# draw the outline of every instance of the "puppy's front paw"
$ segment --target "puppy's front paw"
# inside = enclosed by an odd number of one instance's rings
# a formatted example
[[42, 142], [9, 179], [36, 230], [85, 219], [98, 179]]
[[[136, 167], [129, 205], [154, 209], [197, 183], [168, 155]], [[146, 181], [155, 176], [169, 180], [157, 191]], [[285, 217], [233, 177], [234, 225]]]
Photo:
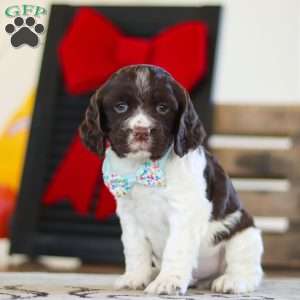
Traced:
[[225, 293], [230, 293], [235, 294], [251, 292], [255, 290], [259, 283], [258, 277], [257, 279], [256, 276], [249, 276], [239, 275], [241, 276], [234, 275], [224, 274], [213, 281], [211, 289], [216, 292]]
[[186, 293], [187, 287], [188, 284], [184, 282], [183, 278], [181, 277], [182, 276], [169, 274], [169, 275], [165, 274], [163, 275], [161, 274], [157, 276], [157, 277], [154, 281], [150, 283], [148, 287], [145, 290], [146, 293], [151, 294], [155, 294], [178, 295], [182, 295]]
[[151, 280], [151, 275], [148, 276], [144, 275], [144, 276], [139, 273], [125, 273], [118, 278], [115, 283], [115, 289], [143, 289], [148, 285]]

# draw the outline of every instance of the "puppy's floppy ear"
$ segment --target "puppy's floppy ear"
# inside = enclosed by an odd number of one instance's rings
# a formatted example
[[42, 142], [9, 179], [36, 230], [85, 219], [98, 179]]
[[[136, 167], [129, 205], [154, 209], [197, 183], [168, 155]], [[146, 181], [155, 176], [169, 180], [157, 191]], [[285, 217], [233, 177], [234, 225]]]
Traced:
[[192, 102], [188, 93], [184, 88], [179, 88], [181, 90], [177, 89], [177, 95], [179, 103], [179, 114], [177, 129], [175, 133], [174, 146], [174, 150], [177, 155], [181, 157], [185, 155], [189, 150], [196, 149], [199, 145], [203, 143], [204, 138], [206, 137], [206, 133], [202, 124], [195, 110]]
[[84, 121], [80, 124], [79, 130], [80, 136], [85, 145], [92, 151], [96, 153], [100, 156], [103, 156], [105, 152], [105, 134], [102, 128], [101, 123], [101, 114], [100, 110], [101, 102], [101, 91], [99, 88], [93, 95], [90, 100], [89, 105], [85, 113], [85, 117]]

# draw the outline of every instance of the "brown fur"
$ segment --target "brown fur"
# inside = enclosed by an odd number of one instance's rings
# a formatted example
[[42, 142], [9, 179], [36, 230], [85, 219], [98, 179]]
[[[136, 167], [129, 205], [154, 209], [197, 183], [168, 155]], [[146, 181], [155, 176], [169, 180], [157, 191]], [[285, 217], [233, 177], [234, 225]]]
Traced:
[[224, 219], [227, 215], [239, 210], [241, 211], [241, 218], [239, 222], [233, 227], [229, 228], [228, 227], [229, 231], [220, 232], [214, 237], [216, 244], [224, 239], [228, 239], [238, 232], [249, 227], [254, 226], [253, 218], [242, 208], [242, 205], [238, 195], [235, 190], [230, 179], [225, 172], [216, 159], [213, 155], [206, 151], [206, 157], [207, 163], [206, 168], [204, 173], [207, 183], [207, 195], [209, 200], [213, 202], [213, 207], [212, 216], [213, 220], [220, 220]]

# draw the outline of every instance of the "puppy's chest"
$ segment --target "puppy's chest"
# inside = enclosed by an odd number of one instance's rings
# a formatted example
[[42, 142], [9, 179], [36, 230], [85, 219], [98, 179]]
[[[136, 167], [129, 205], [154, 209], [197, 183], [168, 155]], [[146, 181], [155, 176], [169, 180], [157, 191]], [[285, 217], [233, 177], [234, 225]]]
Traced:
[[151, 242], [152, 246], [156, 249], [157, 252], [161, 252], [163, 248], [169, 232], [168, 215], [170, 211], [170, 207], [168, 203], [168, 196], [163, 188], [159, 188], [145, 187], [140, 185], [137, 185], [133, 188], [132, 192], [133, 210], [132, 212], [135, 216], [138, 223], [143, 229], [147, 239]]

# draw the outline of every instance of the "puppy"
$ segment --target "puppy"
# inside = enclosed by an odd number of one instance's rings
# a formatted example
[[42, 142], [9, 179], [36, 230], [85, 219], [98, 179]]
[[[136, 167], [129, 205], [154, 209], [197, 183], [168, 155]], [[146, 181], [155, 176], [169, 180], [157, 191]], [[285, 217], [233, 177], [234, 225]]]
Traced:
[[145, 292], [153, 294], [185, 294], [189, 286], [196, 284], [200, 279], [212, 279], [211, 287], [213, 291], [225, 293], [240, 293], [253, 291], [259, 284], [262, 278], [261, 258], [263, 251], [263, 246], [260, 232], [254, 225], [252, 217], [244, 210], [230, 180], [214, 157], [204, 149], [202, 144], [205, 137], [205, 131], [186, 90], [168, 73], [160, 67], [149, 65], [133, 65], [121, 69], [112, 75], [110, 79], [96, 91], [92, 97], [83, 122], [80, 128], [81, 137], [89, 149], [106, 158], [103, 164], [104, 181], [116, 198], [117, 202], [117, 213], [120, 219], [126, 266], [126, 270], [116, 283], [117, 288], [139, 289], [146, 287]]

